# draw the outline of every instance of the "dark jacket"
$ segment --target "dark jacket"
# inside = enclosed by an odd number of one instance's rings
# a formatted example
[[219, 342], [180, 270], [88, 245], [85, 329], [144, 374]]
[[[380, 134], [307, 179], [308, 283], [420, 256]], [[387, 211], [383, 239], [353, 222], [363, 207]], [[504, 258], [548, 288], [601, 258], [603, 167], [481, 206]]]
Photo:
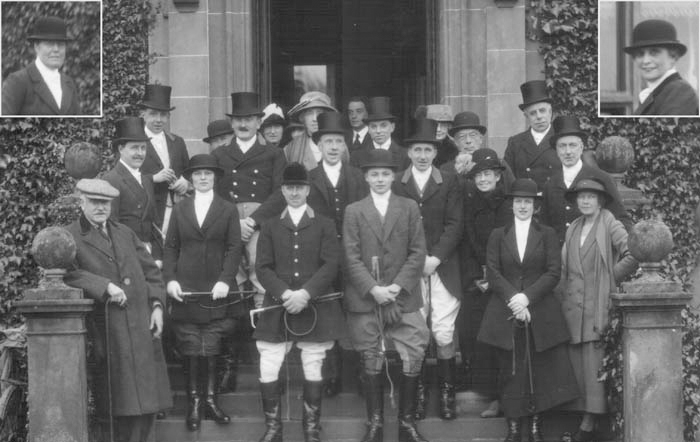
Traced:
[[354, 146], [354, 132], [351, 130], [345, 133], [345, 138], [347, 149], [351, 156], [354, 151], [361, 149], [368, 149], [373, 148], [372, 140], [368, 132], [360, 145], [359, 149]]
[[698, 97], [696, 92], [690, 84], [682, 78], [678, 73], [674, 73], [665, 79], [647, 98], [634, 112], [635, 115], [679, 115], [698, 116]]
[[[239, 216], [235, 206], [215, 195], [201, 228], [198, 223], [194, 206], [194, 197], [185, 198], [175, 206], [171, 216], [164, 250], [163, 265], [163, 276], [166, 283], [173, 280], [178, 281], [183, 291], [211, 291], [216, 282], [220, 281], [228, 284], [231, 290], [237, 290], [236, 276], [240, 262], [242, 250]], [[187, 303], [172, 302], [171, 317], [176, 320], [194, 323], [205, 323], [228, 316], [239, 316], [246, 313], [244, 303], [235, 304], [228, 309], [223, 305], [238, 299], [238, 294], [229, 297], [214, 301], [210, 297]]]
[[[392, 159], [397, 166], [397, 170], [401, 170], [405, 169], [411, 165], [411, 161], [408, 156], [406, 150], [392, 139], [390, 146], [388, 150], [392, 153]], [[369, 147], [350, 152], [350, 164], [360, 169], [366, 161], [366, 157], [369, 152], [374, 149], [374, 144], [370, 143]]]
[[[369, 189], [362, 172], [358, 169], [347, 164], [342, 165], [337, 188], [341, 188], [345, 190], [344, 201], [344, 205], [335, 206], [334, 201], [336, 197], [330, 190], [331, 185], [326, 173], [321, 162], [319, 166], [309, 172], [310, 186], [310, 192], [306, 203], [318, 213], [336, 221], [336, 226], [339, 236], [342, 232], [342, 221], [344, 217], [345, 208], [350, 204], [358, 201], [368, 195]], [[344, 199], [342, 195], [340, 199]]]
[[508, 138], [507, 146], [504, 155], [504, 160], [508, 163], [514, 174], [516, 179], [523, 178], [529, 178], [534, 180], [537, 184], [541, 192], [546, 183], [555, 172], [561, 168], [561, 163], [557, 155], [556, 149], [550, 146], [550, 142], [553, 132], [553, 128], [550, 128], [538, 146], [537, 146], [529, 128], [525, 131]]
[[32, 62], [25, 68], [10, 74], [4, 82], [2, 89], [2, 115], [79, 115], [81, 111], [79, 94], [77, 86], [72, 78], [62, 73], [60, 74], [61, 82], [62, 96], [60, 109], [36, 66], [36, 62]]

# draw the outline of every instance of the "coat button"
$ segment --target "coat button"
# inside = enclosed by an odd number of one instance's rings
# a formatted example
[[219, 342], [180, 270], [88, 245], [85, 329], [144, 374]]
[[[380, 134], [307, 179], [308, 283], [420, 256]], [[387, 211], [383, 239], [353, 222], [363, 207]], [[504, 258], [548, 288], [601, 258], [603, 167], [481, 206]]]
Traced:
[[140, 205], [139, 203], [137, 206], [138, 209], [141, 209], [142, 207], [141, 203]]
[[237, 171], [238, 170], [234, 169], [233, 168], [232, 173], [237, 173]]
[[294, 249], [298, 249], [299, 248], [298, 244], [294, 244]]
[[237, 194], [232, 195], [235, 196], [233, 197], [237, 199], [238, 197], [238, 195]]
[[298, 234], [297, 230], [296, 232], [295, 230], [294, 235], [297, 236]]
[[566, 205], [568, 206], [565, 206], [565, 210], [569, 211], [570, 210], [570, 206]]
[[299, 277], [299, 273], [297, 272], [295, 272], [294, 275], [295, 277]]
[[233, 184], [233, 186], [237, 186], [237, 182], [234, 181]]
[[127, 286], [128, 286], [132, 283], [131, 282], [130, 278], [127, 277], [123, 279], [123, 284]]
[[255, 168], [254, 173], [257, 174], [258, 172], [257, 168], [256, 170]]
[[526, 168], [526, 171], [529, 172], [531, 171], [531, 168], [527, 167], [529, 168]]
[[294, 260], [294, 263], [298, 263], [298, 258], [294, 258], [293, 262]]

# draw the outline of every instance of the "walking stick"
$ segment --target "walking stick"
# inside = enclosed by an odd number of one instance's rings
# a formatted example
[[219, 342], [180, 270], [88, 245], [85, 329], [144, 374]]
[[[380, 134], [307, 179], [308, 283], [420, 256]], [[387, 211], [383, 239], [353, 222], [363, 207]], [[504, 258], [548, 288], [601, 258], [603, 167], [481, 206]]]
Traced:
[[[282, 303], [269, 306], [255, 309], [251, 309], [249, 312], [251, 326], [256, 329], [255, 320], [254, 322], [255, 316], [271, 310], [279, 309], [284, 307]], [[312, 300], [314, 304], [319, 303], [331, 301], [343, 298], [343, 292], [334, 292], [328, 294], [319, 296]], [[310, 306], [313, 307], [310, 301]], [[315, 326], [315, 320], [314, 323]]]
[[428, 307], [426, 320], [426, 324], [429, 331], [429, 339], [428, 346], [426, 352], [426, 358], [436, 358], [437, 345], [434, 338], [432, 326], [432, 277], [433, 276], [429, 275], [423, 279], [427, 287], [427, 301]]

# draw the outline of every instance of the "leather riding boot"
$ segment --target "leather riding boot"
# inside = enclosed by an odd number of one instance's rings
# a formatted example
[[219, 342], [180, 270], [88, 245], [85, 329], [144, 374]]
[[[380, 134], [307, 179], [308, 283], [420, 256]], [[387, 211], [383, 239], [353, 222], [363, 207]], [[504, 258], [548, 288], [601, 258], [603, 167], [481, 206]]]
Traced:
[[303, 399], [302, 422], [302, 426], [305, 439], [305, 442], [320, 442], [320, 433], [321, 427], [320, 422], [322, 397], [321, 393], [323, 381], [305, 381], [303, 387]]
[[421, 376], [407, 376], [402, 373], [400, 382], [399, 395], [398, 435], [399, 442], [428, 442], [418, 431], [415, 424], [416, 404], [416, 397], [418, 385], [418, 378]]
[[206, 418], [214, 420], [218, 424], [230, 424], [230, 417], [223, 412], [216, 403], [216, 357], [206, 357], [207, 371], [207, 382], [206, 397], [203, 405]]
[[457, 418], [455, 396], [456, 359], [454, 357], [450, 359], [438, 359], [439, 386], [440, 390], [440, 408], [439, 412], [440, 416], [443, 420], [451, 420]]
[[327, 351], [322, 368], [324, 381], [323, 382], [323, 393], [325, 397], [333, 397], [340, 393], [342, 387], [341, 370], [342, 363], [340, 346], [337, 342], [333, 348]]
[[185, 358], [184, 369], [186, 375], [187, 383], [188, 407], [186, 417], [186, 426], [189, 431], [196, 431], [200, 428], [201, 422], [201, 407], [202, 405], [201, 398], [198, 387], [199, 357], [193, 357]]
[[384, 418], [383, 414], [384, 408], [383, 380], [381, 374], [371, 375], [364, 373], [361, 376], [363, 390], [366, 402], [366, 408], [368, 420], [366, 424], [367, 428], [366, 432], [361, 442], [383, 442], [383, 428]]
[[265, 420], [266, 430], [259, 442], [282, 442], [283, 430], [281, 415], [280, 397], [278, 385], [278, 381], [266, 383], [260, 383], [261, 396]]
[[521, 442], [521, 423], [520, 418], [511, 419], [513, 418], [506, 418], [507, 428], [508, 432], [503, 442]]
[[425, 381], [425, 364], [424, 364], [420, 374], [416, 379], [417, 382], [415, 410], [415, 414], [414, 416], [415, 420], [423, 420], [426, 416], [426, 411], [428, 395], [428, 390]]
[[237, 379], [238, 369], [237, 356], [234, 354], [230, 353], [219, 356], [219, 362], [221, 366], [217, 388], [217, 392], [220, 393], [235, 392], [237, 387]]
[[528, 438], [529, 442], [544, 442], [542, 434], [542, 418], [540, 414], [534, 414], [529, 419]]

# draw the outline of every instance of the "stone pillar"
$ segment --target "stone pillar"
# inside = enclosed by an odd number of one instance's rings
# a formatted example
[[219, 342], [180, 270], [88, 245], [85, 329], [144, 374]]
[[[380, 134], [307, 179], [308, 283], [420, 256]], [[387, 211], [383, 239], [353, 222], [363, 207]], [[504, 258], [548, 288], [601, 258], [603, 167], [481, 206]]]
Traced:
[[624, 362], [623, 379], [624, 420], [624, 440], [638, 442], [683, 442], [683, 405], [682, 329], [681, 311], [692, 295], [682, 292], [681, 284], [665, 280], [657, 273], [661, 266], [659, 262], [667, 256], [673, 246], [671, 232], [663, 223], [656, 221], [642, 221], [634, 226], [628, 241], [630, 252], [639, 261], [644, 273], [641, 277], [631, 282], [623, 283], [623, 292], [612, 295], [613, 304], [621, 310], [623, 315], [622, 349]]
[[37, 288], [24, 290], [24, 299], [15, 303], [15, 309], [26, 317], [28, 349], [28, 380], [29, 430], [28, 441], [33, 442], [88, 442], [88, 426], [86, 368], [86, 339], [85, 316], [93, 308], [93, 299], [83, 299], [81, 290], [64, 286], [62, 279], [66, 268], [75, 256], [75, 244], [70, 233], [60, 227], [50, 227], [38, 233], [31, 249], [35, 259], [44, 270], [44, 276]]

